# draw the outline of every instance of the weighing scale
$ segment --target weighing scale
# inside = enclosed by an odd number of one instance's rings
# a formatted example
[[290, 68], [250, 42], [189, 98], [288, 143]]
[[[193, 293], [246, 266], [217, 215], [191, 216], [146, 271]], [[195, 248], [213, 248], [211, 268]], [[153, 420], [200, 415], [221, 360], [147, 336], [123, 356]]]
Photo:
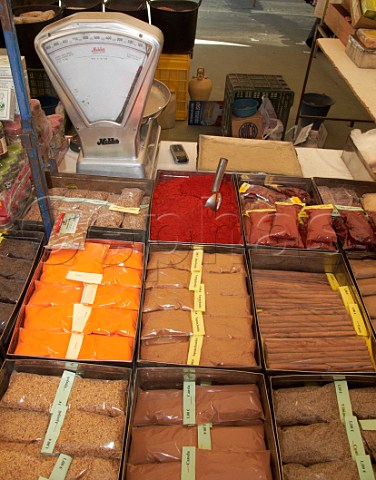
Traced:
[[72, 15], [46, 26], [35, 38], [35, 48], [48, 75], [81, 141], [81, 150], [77, 165], [77, 173], [140, 178], [151, 178], [153, 175], [160, 134], [160, 128], [156, 119], [170, 99], [170, 91], [164, 84], [153, 79], [163, 44], [163, 34], [158, 28], [122, 13], [101, 12], [87, 12]]

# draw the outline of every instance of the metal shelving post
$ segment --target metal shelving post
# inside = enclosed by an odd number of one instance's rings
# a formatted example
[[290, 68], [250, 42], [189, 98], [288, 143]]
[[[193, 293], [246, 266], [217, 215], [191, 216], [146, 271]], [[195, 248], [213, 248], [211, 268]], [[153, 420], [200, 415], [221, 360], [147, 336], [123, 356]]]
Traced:
[[0, 18], [11, 69], [15, 87], [16, 96], [19, 106], [22, 124], [22, 141], [23, 145], [27, 150], [31, 171], [33, 181], [36, 191], [47, 238], [50, 236], [53, 223], [53, 217], [48, 194], [48, 189], [44, 172], [41, 151], [36, 130], [31, 113], [23, 72], [17, 36], [14, 25], [10, 0], [0, 0]]

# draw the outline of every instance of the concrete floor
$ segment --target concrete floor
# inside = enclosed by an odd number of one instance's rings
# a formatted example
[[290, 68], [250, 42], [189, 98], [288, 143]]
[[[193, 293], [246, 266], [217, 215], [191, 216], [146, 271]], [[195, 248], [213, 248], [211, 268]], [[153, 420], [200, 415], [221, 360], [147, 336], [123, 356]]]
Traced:
[[[288, 128], [294, 125], [300, 96], [310, 51], [305, 42], [314, 22], [314, 8], [303, 0], [257, 0], [253, 9], [251, 6], [254, 0], [203, 0], [199, 12], [195, 45], [191, 65], [190, 77], [195, 74], [198, 66], [204, 66], [206, 75], [213, 81], [213, 88], [210, 100], [223, 100], [226, 75], [230, 73], [245, 73], [282, 75], [289, 87], [295, 94], [294, 104], [290, 111]], [[326, 93], [337, 101], [330, 111], [330, 116], [337, 117], [368, 119], [368, 115], [352, 94], [345, 82], [335, 71], [322, 52], [318, 52], [312, 67], [306, 92]], [[197, 141], [199, 134], [221, 135], [221, 128], [188, 126], [187, 121], [178, 121], [173, 129], [162, 131], [162, 139], [176, 141]], [[376, 126], [371, 124], [358, 123], [351, 127], [345, 122], [326, 121], [325, 126], [329, 134], [324, 148], [342, 149], [352, 128], [359, 128], [364, 131]]]

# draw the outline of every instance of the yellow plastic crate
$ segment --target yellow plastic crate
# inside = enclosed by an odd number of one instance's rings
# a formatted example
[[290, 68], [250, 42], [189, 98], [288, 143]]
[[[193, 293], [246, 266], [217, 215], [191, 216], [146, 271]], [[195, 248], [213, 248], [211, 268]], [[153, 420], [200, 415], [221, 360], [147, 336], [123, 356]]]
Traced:
[[161, 54], [155, 74], [155, 79], [159, 80], [165, 84], [169, 88], [175, 90], [176, 96], [176, 120], [186, 120], [188, 115], [188, 88], [190, 69], [190, 55], [186, 54]]

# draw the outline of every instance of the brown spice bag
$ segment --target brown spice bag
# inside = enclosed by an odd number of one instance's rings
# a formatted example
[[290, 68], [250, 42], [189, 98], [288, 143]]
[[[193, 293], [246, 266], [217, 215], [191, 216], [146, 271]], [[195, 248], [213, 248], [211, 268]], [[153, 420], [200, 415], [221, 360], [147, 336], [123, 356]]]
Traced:
[[307, 466], [317, 463], [328, 462], [338, 460], [345, 460], [351, 457], [351, 454], [345, 428], [339, 420], [331, 423], [319, 423], [306, 426], [290, 426], [280, 429], [278, 434], [280, 443], [282, 463], [298, 463]]
[[[187, 337], [193, 334], [193, 330], [191, 316], [190, 312], [179, 310], [164, 310], [154, 312], [144, 313], [142, 317], [142, 328], [141, 337], [145, 345], [157, 343], [169, 343], [174, 339]], [[208, 337], [212, 336], [226, 338], [241, 337], [239, 338], [249, 339], [253, 338], [252, 325], [252, 317], [248, 316], [240, 317], [228, 316], [230, 317], [220, 316], [216, 317], [212, 316], [206, 316], [204, 312], [203, 317], [204, 319], [205, 333]]]
[[[204, 480], [217, 478], [223, 480], [255, 480], [272, 480], [272, 475], [270, 467], [270, 452], [246, 453], [232, 453], [216, 452], [204, 450], [196, 450], [196, 457], [195, 480]], [[138, 480], [142, 478], [144, 480], [180, 480], [181, 476], [181, 462], [172, 462], [168, 463], [139, 465], [136, 466], [128, 464], [126, 476], [127, 480]]]
[[322, 422], [329, 422], [337, 420], [339, 416], [339, 411], [334, 384], [330, 383], [323, 386], [308, 386], [288, 388], [284, 388], [273, 390], [273, 398], [275, 409], [276, 420], [278, 425], [282, 426], [302, 424], [312, 424]]
[[357, 467], [355, 461], [350, 459], [342, 461], [337, 461], [315, 464], [308, 467], [298, 464], [287, 464], [283, 466], [283, 476], [284, 480], [318, 480], [322, 479], [329, 480], [358, 480], [359, 478]]
[[[257, 365], [254, 354], [256, 343], [254, 339], [246, 339], [237, 337], [230, 339], [204, 336], [200, 359], [200, 366], [222, 366], [233, 367], [237, 366], [242, 367]], [[179, 364], [187, 364], [189, 348], [190, 344], [188, 336], [184, 338], [168, 344], [160, 344], [146, 345], [141, 342], [141, 352], [140, 359], [164, 363]]]
[[[259, 420], [263, 420], [264, 416], [257, 385], [224, 385], [196, 386], [196, 423], [210, 423], [249, 424]], [[171, 425], [182, 424], [183, 420], [182, 414], [183, 402], [183, 390], [166, 389], [164, 390], [139, 390], [133, 425], [137, 426], [148, 425]]]
[[[181, 425], [174, 426], [156, 426], [136, 427], [132, 429], [132, 441], [129, 455], [128, 462], [134, 465], [139, 464], [181, 461], [182, 446], [191, 446], [198, 447], [198, 430], [197, 426], [190, 427]], [[234, 452], [256, 452], [266, 450], [264, 438], [264, 429], [263, 425], [252, 425], [248, 426], [215, 426], [210, 429], [211, 443], [211, 451]]]

